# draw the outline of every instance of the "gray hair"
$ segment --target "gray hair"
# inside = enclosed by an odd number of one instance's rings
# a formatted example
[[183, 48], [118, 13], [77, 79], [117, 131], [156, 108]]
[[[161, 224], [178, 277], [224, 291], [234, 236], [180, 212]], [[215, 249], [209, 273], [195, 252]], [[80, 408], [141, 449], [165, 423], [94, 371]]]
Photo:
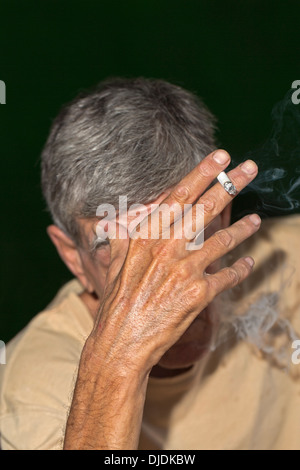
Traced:
[[42, 189], [54, 222], [75, 241], [80, 245], [80, 235], [76, 218], [85, 217], [95, 217], [98, 205], [108, 203], [117, 207], [120, 195], [127, 196], [129, 205], [136, 203], [145, 204], [154, 200], [169, 187], [179, 182], [199, 161], [216, 148], [214, 140], [215, 119], [198, 97], [180, 87], [161, 80], [139, 78], [133, 79], [114, 78], [101, 83], [91, 91], [82, 93], [70, 103], [65, 105], [54, 121], [49, 136], [42, 153]]

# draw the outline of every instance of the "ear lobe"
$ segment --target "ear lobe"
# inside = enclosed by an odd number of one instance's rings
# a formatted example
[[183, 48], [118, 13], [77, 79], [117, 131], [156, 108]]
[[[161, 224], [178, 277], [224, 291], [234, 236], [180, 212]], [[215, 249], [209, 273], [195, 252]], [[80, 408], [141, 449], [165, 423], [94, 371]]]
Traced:
[[81, 280], [83, 273], [83, 269], [80, 256], [77, 247], [71, 238], [67, 235], [58, 227], [54, 225], [50, 225], [52, 226], [47, 227], [47, 232], [49, 236], [56, 248], [62, 260], [67, 266], [73, 274]]

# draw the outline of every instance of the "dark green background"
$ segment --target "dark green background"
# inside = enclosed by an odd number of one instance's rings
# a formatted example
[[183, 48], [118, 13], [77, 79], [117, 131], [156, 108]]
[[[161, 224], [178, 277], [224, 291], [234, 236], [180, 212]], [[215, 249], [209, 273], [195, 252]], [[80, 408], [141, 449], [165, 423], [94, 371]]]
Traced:
[[129, 0], [116, 2], [63, 0], [2, 0], [0, 7], [1, 22], [0, 35], [1, 56], [0, 79], [7, 83], [7, 104], [0, 106], [1, 189], [3, 194], [1, 209], [1, 306], [0, 339], [7, 341], [50, 301], [59, 287], [71, 277], [57, 255], [46, 235], [45, 228], [50, 221], [41, 195], [39, 177], [39, 156], [51, 123], [62, 104], [70, 100], [81, 90], [109, 76], [142, 76], [163, 78], [183, 86], [199, 94], [218, 118], [218, 139], [220, 144], [239, 159], [248, 151], [261, 145], [269, 134], [271, 109], [288, 91], [293, 81], [300, 78], [299, 30], [300, 1], [227, 1]]

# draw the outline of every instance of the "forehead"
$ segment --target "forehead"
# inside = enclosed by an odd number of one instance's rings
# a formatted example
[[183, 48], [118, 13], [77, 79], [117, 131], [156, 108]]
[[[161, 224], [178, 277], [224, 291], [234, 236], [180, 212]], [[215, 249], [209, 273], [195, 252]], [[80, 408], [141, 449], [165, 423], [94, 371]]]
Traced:
[[[104, 217], [100, 217], [94, 216], [96, 217], [87, 217], [77, 218], [76, 221], [77, 225], [78, 225], [81, 238], [87, 240], [96, 236], [96, 229], [97, 223]], [[141, 204], [137, 203], [133, 205], [128, 206], [127, 215], [127, 219], [129, 223], [132, 220], [136, 217], [136, 213], [137, 207], [150, 209], [152, 204], [160, 204], [163, 199], [170, 193], [173, 187], [171, 187], [164, 192], [156, 199], [147, 204]], [[116, 220], [119, 220], [119, 212], [117, 207], [115, 210], [116, 216]], [[132, 214], [130, 212], [131, 206], [136, 206]]]
[[[103, 217], [96, 217], [77, 218], [76, 221], [79, 228], [80, 237], [84, 246], [88, 247], [91, 246], [97, 237], [96, 227], [98, 223]], [[129, 206], [127, 212], [126, 217], [127, 223], [130, 223], [137, 215], [136, 211], [138, 206], [141, 208], [151, 209], [151, 205], [155, 204], [159, 204], [169, 195], [172, 190], [176, 185], [169, 188], [156, 199], [148, 204], [135, 204], [135, 209], [132, 213], [130, 210], [131, 206]], [[215, 180], [208, 186], [207, 190], [209, 189], [217, 183], [217, 180]], [[218, 215], [215, 219], [214, 223], [209, 224], [213, 226], [218, 222], [219, 217]], [[115, 210], [116, 216], [116, 220], [119, 220], [119, 214], [117, 209]]]

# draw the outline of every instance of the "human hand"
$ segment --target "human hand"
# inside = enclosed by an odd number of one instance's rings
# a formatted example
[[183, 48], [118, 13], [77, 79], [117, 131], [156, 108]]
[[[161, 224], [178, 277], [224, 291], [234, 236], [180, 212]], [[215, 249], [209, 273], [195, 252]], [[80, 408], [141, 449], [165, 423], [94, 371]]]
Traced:
[[[110, 240], [111, 252], [111, 263], [108, 271], [103, 301], [91, 335], [88, 341], [93, 351], [93, 359], [98, 357], [112, 368], [124, 366], [148, 373], [170, 347], [179, 339], [196, 317], [218, 294], [239, 284], [251, 273], [253, 262], [251, 258], [241, 258], [232, 266], [218, 271], [208, 276], [206, 270], [212, 263], [226, 254], [257, 231], [261, 222], [257, 215], [247, 216], [226, 229], [218, 231], [205, 241], [200, 250], [190, 251], [186, 249], [186, 243], [192, 241], [188, 234], [194, 226], [200, 230], [203, 222], [206, 228], [233, 199], [219, 183], [207, 190], [217, 175], [227, 167], [230, 162], [229, 154], [223, 150], [218, 150], [209, 155], [179, 183], [161, 203], [173, 210], [173, 219], [166, 225], [160, 221], [158, 210], [154, 210], [148, 218], [147, 224], [142, 222], [139, 227], [139, 232], [128, 240]], [[228, 175], [239, 192], [253, 180], [257, 173], [257, 167], [254, 162], [247, 162], [233, 169]], [[185, 204], [193, 204], [192, 208], [182, 216], [185, 230], [181, 237], [177, 235], [183, 226], [176, 223], [178, 216], [182, 215]], [[204, 221], [197, 220], [195, 207], [201, 203], [204, 208]], [[149, 237], [149, 229], [157, 233], [157, 238]], [[219, 163], [214, 158], [224, 156], [226, 161]], [[166, 229], [170, 230], [170, 238], [163, 238]], [[122, 258], [120, 251], [124, 253]]]

